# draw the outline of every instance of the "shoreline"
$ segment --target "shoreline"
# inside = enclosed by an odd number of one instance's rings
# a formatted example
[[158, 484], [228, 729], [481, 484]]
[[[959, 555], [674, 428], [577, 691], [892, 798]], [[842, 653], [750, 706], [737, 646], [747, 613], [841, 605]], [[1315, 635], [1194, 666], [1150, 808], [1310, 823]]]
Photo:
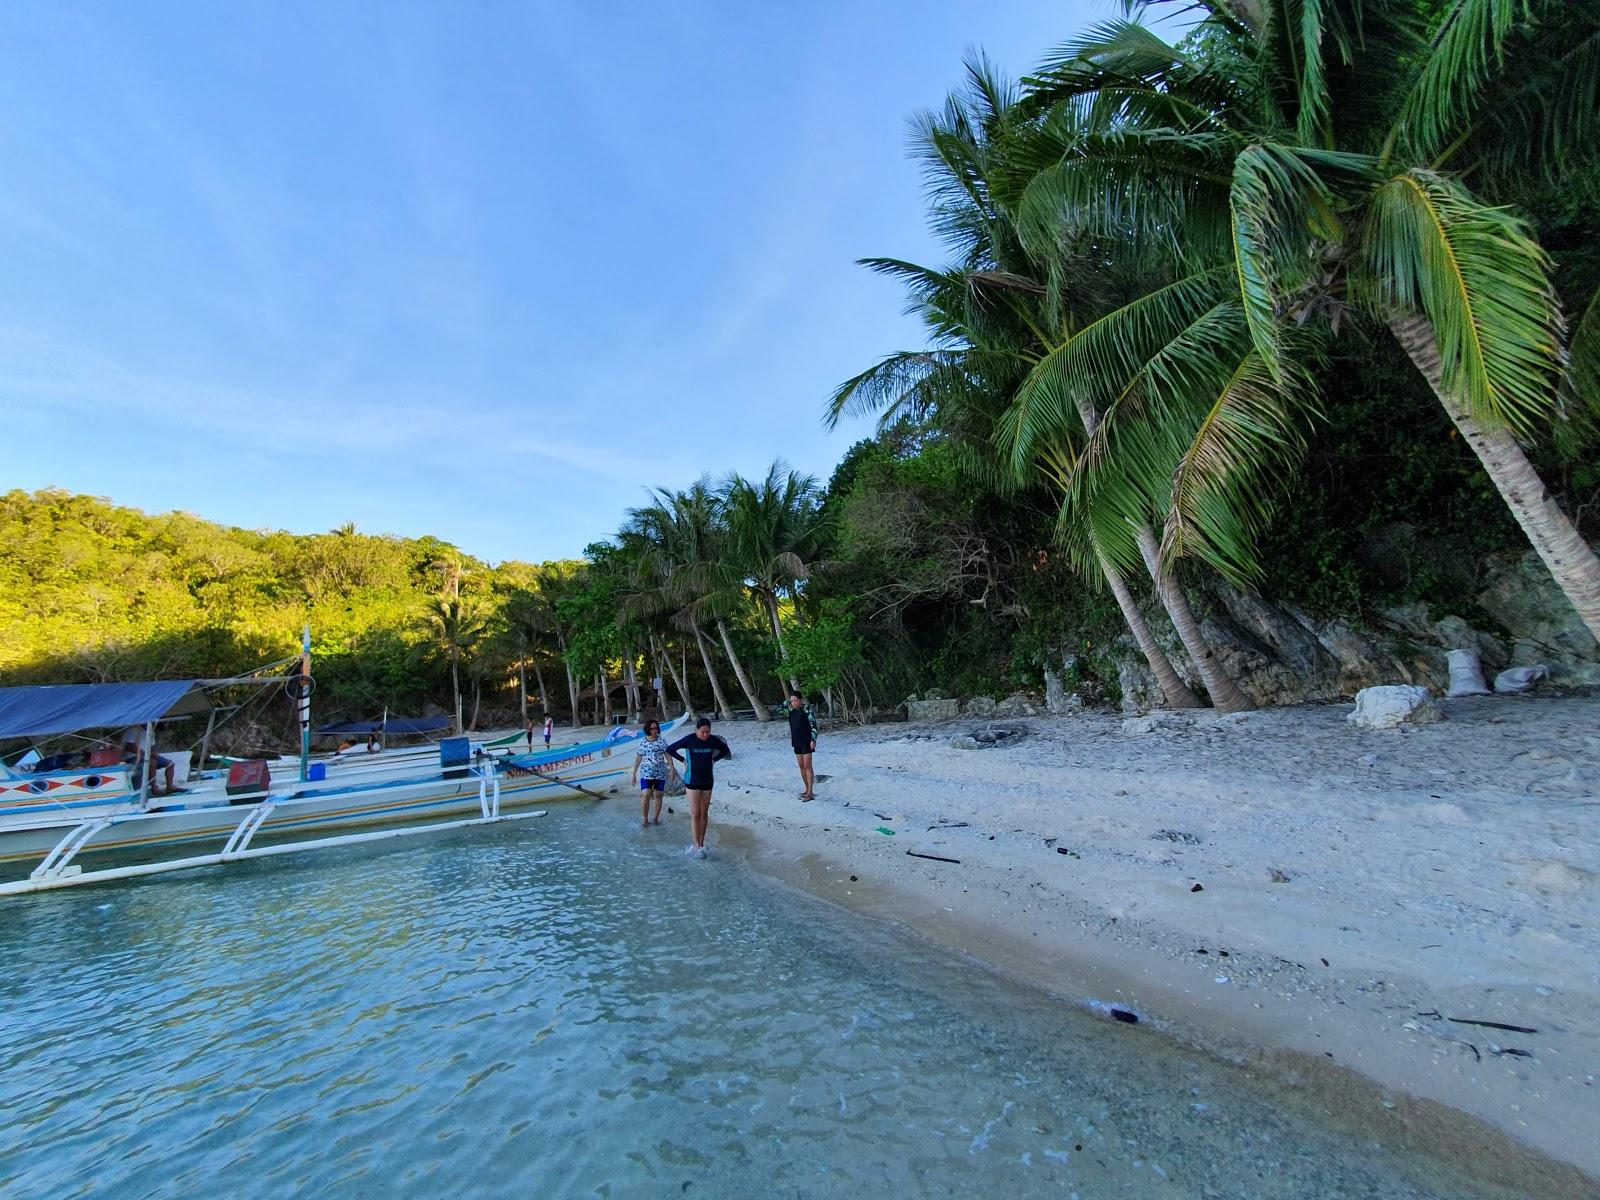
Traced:
[[[830, 902], [900, 924], [991, 969], [1069, 1000], [1100, 999], [1138, 1012], [1141, 1026], [1252, 1070], [1314, 1103], [1337, 1094], [1343, 1122], [1426, 1152], [1475, 1162], [1474, 1179], [1554, 1197], [1600, 1195], [1600, 1148], [1592, 1139], [1600, 1103], [1600, 956], [1595, 955], [1595, 877], [1577, 863], [1600, 861], [1600, 736], [1600, 701], [1590, 697], [1447, 702], [1446, 723], [1378, 734], [1346, 729], [1343, 705], [1180, 719], [1154, 736], [1124, 733], [1121, 718], [1097, 715], [1004, 722], [1023, 736], [994, 750], [956, 750], [949, 740], [987, 721], [834, 730], [819, 740], [817, 802], [802, 804], [783, 729], [742, 723], [732, 730], [736, 757], [718, 784], [711, 829], [750, 866]], [[1284, 859], [1284, 846], [1354, 822], [1365, 826], [1353, 849], [1332, 841], [1308, 863]], [[1458, 869], [1395, 870], [1397, 863], [1455, 852], [1462, 833], [1485, 850]], [[1495, 770], [1529, 755], [1545, 769], [1518, 791], [1492, 781]], [[1364, 785], [1319, 773], [1328, 754], [1380, 769]], [[1499, 912], [1462, 882], [1520, 864], [1521, 876], [1495, 881]], [[1536, 1028], [1530, 1035], [1449, 1021], [1451, 1017]], [[1436, 761], [1457, 762], [1460, 779], [1440, 783]], [[907, 850], [961, 860], [951, 863], [908, 856]]]

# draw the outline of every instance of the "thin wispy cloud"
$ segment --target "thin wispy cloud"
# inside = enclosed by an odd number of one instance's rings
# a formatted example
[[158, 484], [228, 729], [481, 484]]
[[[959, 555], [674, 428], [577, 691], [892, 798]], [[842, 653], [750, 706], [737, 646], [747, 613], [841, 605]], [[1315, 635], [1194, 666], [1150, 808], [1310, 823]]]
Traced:
[[917, 337], [890, 286], [850, 265], [860, 255], [936, 256], [923, 231], [916, 167], [904, 158], [904, 117], [959, 82], [962, 50], [977, 43], [1018, 72], [1107, 6], [1035, 3], [989, 13], [955, 1], [862, 7], [833, 2], [791, 12], [699, 2], [631, 12], [549, 0], [529, 7], [292, 5], [224, 12], [178, 4], [10, 7], [0, 20], [0, 402], [28, 447], [11, 483], [67, 486], [149, 509], [181, 508], [246, 526], [324, 529], [353, 518], [367, 529], [439, 534], [488, 559], [566, 557], [611, 531], [648, 486], [684, 486], [703, 472], [757, 471], [778, 454], [823, 477], [864, 425], [825, 433], [819, 419], [830, 388], [870, 360]]

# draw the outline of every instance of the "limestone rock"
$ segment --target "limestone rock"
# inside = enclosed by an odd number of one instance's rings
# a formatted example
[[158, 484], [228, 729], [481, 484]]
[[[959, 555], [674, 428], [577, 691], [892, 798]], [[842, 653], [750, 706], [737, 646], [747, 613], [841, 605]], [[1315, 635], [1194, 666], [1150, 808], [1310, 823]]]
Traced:
[[1043, 671], [1045, 686], [1045, 708], [1050, 715], [1060, 715], [1069, 711], [1068, 696], [1060, 676], [1047, 665]]
[[1149, 714], [1127, 718], [1122, 723], [1122, 731], [1124, 735], [1135, 736], [1149, 734], [1155, 732], [1188, 728], [1189, 721], [1173, 712], [1155, 712]]
[[1572, 685], [1600, 684], [1600, 649], [1535, 552], [1529, 551], [1496, 575], [1491, 583], [1477, 597], [1478, 604], [1512, 635], [1509, 666], [1547, 665], [1554, 682]]
[[963, 714], [969, 716], [984, 717], [993, 715], [997, 709], [996, 701], [990, 697], [984, 696], [976, 696], [967, 701], [963, 708]]
[[995, 706], [994, 714], [998, 716], [1013, 717], [1036, 716], [1040, 710], [1034, 698], [1025, 693], [1019, 692], [1006, 697]]
[[[1121, 708], [1124, 713], [1136, 713], [1163, 703], [1164, 699], [1154, 675], [1142, 657], [1122, 658], [1117, 663], [1118, 686], [1121, 694]], [[1136, 648], [1133, 653], [1137, 656], [1138, 652]]]
[[1400, 724], [1420, 724], [1437, 722], [1443, 719], [1443, 713], [1433, 701], [1427, 688], [1415, 685], [1385, 685], [1363, 689], [1357, 694], [1355, 708], [1346, 718], [1349, 723], [1359, 728], [1378, 730], [1397, 728]]
[[960, 716], [960, 703], [954, 699], [935, 698], [918, 701], [907, 701], [908, 720], [913, 723], [930, 723], [954, 720]]

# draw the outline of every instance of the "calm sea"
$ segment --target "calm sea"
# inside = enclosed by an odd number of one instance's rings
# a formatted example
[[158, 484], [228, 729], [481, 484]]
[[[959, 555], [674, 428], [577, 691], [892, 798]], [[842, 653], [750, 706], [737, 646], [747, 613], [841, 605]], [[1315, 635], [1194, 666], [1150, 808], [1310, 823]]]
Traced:
[[512, 826], [273, 859], [231, 868], [3, 901], [0, 922], [0, 1196], [831, 1197], [1368, 1197], [1389, 1200], [1449, 1194], [1422, 1163], [1319, 1127], [1254, 1094], [1241, 1074], [989, 975], [890, 928], [777, 886], [731, 858], [684, 859], [682, 827], [637, 830], [628, 805], [566, 806]]

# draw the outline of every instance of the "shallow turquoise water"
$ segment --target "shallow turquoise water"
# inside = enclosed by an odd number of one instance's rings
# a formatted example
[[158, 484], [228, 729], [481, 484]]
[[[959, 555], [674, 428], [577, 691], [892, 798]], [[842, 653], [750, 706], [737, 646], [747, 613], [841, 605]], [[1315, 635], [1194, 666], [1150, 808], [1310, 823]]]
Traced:
[[725, 1196], [1382, 1197], [1433, 1197], [1415, 1163], [1307, 1124], [1249, 1093], [1238, 1074], [1172, 1050], [1150, 1034], [1098, 1022], [1049, 997], [1007, 984], [909, 938], [772, 884], [730, 859], [685, 860], [680, 829], [630, 829], [625, 806], [566, 807], [514, 826], [281, 858], [228, 869], [5, 901], [0, 922], [0, 1193], [9, 1196]]

